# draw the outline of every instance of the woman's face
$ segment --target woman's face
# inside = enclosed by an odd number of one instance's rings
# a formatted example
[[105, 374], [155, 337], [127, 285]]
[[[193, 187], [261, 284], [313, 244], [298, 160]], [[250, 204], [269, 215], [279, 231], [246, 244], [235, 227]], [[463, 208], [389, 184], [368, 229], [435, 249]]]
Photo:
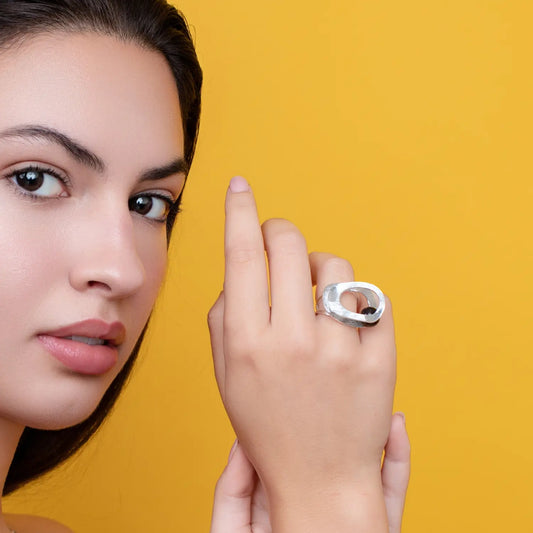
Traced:
[[0, 417], [38, 428], [61, 428], [81, 421], [91, 413], [127, 359], [148, 318], [164, 275], [167, 257], [165, 216], [168, 204], [177, 198], [184, 184], [183, 134], [177, 89], [170, 68], [161, 54], [109, 36], [58, 33], [38, 36], [0, 54]]

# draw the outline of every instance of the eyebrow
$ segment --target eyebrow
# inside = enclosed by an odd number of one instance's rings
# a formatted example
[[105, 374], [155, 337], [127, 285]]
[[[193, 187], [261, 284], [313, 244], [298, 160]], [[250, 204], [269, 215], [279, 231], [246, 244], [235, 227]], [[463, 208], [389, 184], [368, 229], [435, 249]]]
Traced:
[[[96, 171], [102, 175], [106, 170], [106, 166], [103, 160], [94, 153], [67, 135], [52, 128], [39, 125], [25, 125], [10, 128], [0, 133], [0, 139], [10, 138], [43, 139], [61, 146], [70, 154], [75, 161]], [[162, 166], [145, 170], [140, 174], [139, 182], [163, 179], [174, 174], [188, 174], [188, 166], [183, 158], [179, 157], [169, 163]]]

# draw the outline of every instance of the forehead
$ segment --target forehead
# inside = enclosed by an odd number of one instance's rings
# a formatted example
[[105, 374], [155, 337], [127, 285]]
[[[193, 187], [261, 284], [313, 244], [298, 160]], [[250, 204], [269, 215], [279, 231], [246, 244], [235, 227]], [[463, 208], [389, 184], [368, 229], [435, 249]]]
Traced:
[[88, 33], [55, 33], [40, 35], [26, 41], [20, 46], [0, 52], [0, 130], [23, 124], [41, 124], [49, 126], [82, 140], [108, 161], [137, 158], [136, 164], [143, 165], [150, 162], [141, 160], [145, 152], [152, 159], [168, 159], [169, 155], [183, 155], [183, 134], [177, 87], [168, 63], [162, 54], [134, 43], [122, 41], [114, 37]]

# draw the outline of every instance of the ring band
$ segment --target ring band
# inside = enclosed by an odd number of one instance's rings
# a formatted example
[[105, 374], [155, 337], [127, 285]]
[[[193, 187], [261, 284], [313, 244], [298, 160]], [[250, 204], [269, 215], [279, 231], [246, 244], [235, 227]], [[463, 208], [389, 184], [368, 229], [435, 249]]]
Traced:
[[[377, 286], [364, 282], [346, 282], [330, 284], [326, 286], [321, 297], [317, 298], [316, 313], [329, 316], [342, 323], [356, 328], [376, 326], [381, 317], [385, 308], [385, 298], [383, 293]], [[360, 293], [367, 299], [368, 306], [359, 313], [351, 311], [342, 305], [341, 298], [345, 292]]]

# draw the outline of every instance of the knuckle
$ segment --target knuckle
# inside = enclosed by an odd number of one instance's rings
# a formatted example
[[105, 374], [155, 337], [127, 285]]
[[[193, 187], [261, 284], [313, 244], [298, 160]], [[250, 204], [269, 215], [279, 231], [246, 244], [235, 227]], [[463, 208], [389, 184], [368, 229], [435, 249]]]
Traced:
[[217, 300], [209, 310], [207, 314], [207, 320], [208, 324], [212, 325], [221, 320], [224, 311], [222, 298], [220, 296]]
[[208, 324], [210, 327], [217, 323], [219, 321], [220, 317], [220, 313], [218, 309], [214, 306], [208, 311], [207, 316], [207, 320]]
[[214, 497], [217, 502], [221, 497], [225, 496], [225, 484], [226, 486], [225, 477], [225, 473], [223, 472], [220, 476], [215, 485], [214, 492]]
[[351, 350], [339, 350], [332, 356], [330, 356], [331, 364], [335, 372], [340, 375], [346, 375], [352, 372], [356, 366], [356, 360]]
[[324, 367], [335, 373], [344, 373], [349, 371], [351, 372], [357, 365], [357, 357], [352, 347], [342, 340], [327, 338], [325, 342], [321, 342], [320, 349], [320, 358]]
[[313, 354], [314, 350], [314, 345], [312, 340], [309, 336], [301, 335], [297, 335], [293, 334], [289, 345], [288, 350], [291, 354], [292, 358], [298, 360], [308, 361]]
[[361, 366], [360, 369], [361, 375], [368, 380], [379, 381], [388, 386], [394, 386], [396, 378], [395, 366], [382, 358], [367, 358]]
[[230, 317], [225, 317], [224, 324], [224, 335], [227, 346], [227, 357], [234, 359], [245, 359], [253, 356], [253, 354], [257, 352], [260, 347], [255, 333], [244, 326], [241, 320], [233, 319]]
[[258, 368], [259, 362], [256, 351], [253, 348], [242, 343], [229, 343], [226, 355], [226, 360], [229, 365], [231, 365], [231, 371], [235, 376], [236, 369], [238, 368], [242, 371], [254, 373]]

